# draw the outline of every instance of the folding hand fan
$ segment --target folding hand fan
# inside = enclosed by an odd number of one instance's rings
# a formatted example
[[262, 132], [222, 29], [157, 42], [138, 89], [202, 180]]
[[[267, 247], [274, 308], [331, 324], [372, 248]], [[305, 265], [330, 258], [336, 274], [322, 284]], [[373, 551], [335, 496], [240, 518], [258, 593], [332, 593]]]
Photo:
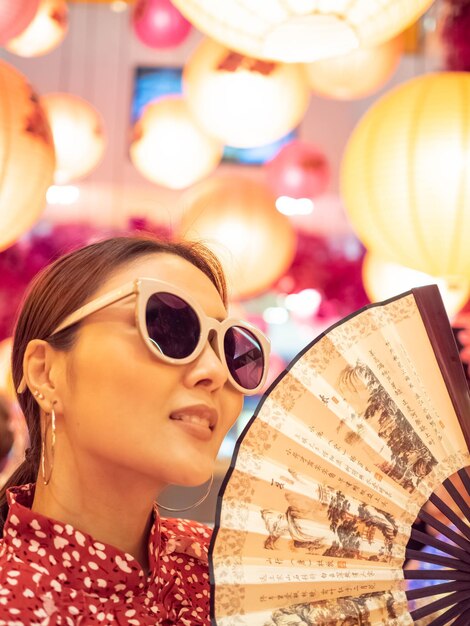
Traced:
[[[210, 549], [212, 624], [220, 626], [402, 626], [412, 624], [470, 626], [470, 478], [464, 468], [470, 464], [470, 396], [450, 326], [436, 285], [414, 289], [381, 304], [370, 305], [330, 328], [301, 352], [268, 390], [238, 441], [231, 466], [220, 491], [215, 529]], [[439, 567], [417, 571], [404, 569], [405, 559], [415, 559]], [[433, 547], [432, 552], [411, 549], [410, 539]], [[429, 533], [414, 528], [416, 516], [426, 523]]]

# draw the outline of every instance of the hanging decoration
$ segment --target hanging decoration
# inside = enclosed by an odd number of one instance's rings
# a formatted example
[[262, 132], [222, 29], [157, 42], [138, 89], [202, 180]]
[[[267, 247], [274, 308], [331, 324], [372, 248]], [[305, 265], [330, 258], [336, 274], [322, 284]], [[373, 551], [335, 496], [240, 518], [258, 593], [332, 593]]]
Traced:
[[10, 245], [37, 221], [46, 204], [45, 196], [48, 187], [52, 183], [55, 161], [52, 135], [43, 110], [36, 96], [23, 75], [7, 63], [0, 61], [0, 178], [2, 182], [0, 188], [0, 250]]
[[232, 51], [209, 39], [204, 39], [187, 62], [183, 74], [184, 90], [191, 113], [206, 132], [228, 145], [242, 148], [255, 147], [270, 143], [287, 134], [301, 121], [309, 103], [309, 90], [302, 67], [295, 64], [290, 65], [253, 59]]
[[447, 70], [470, 72], [470, 0], [445, 0], [443, 5], [445, 18], [443, 20], [443, 24], [441, 34], [445, 50], [445, 61]]
[[193, 240], [203, 240], [221, 260], [228, 277], [230, 295], [234, 298], [247, 298], [263, 292], [287, 270], [294, 256], [296, 239], [294, 231], [287, 217], [278, 212], [275, 207], [275, 199], [267, 187], [258, 182], [239, 176], [213, 178], [205, 181], [189, 192], [183, 199], [184, 213], [176, 233], [181, 237]]
[[0, 0], [0, 45], [4, 45], [11, 39], [19, 35], [23, 32], [33, 19], [39, 6], [39, 0]]
[[187, 37], [191, 29], [191, 24], [182, 15], [169, 0], [138, 0], [134, 7], [132, 15], [132, 22], [135, 33], [140, 41], [150, 48], [159, 49], [172, 48], [181, 44]]
[[372, 94], [381, 88], [392, 76], [399, 64], [403, 47], [403, 39], [399, 36], [372, 47], [361, 47], [347, 54], [331, 58], [321, 60], [305, 65], [308, 83], [315, 93], [322, 96], [342, 100], [349, 100], [363, 98]]
[[105, 150], [105, 140], [102, 117], [93, 106], [85, 100], [75, 95], [64, 93], [53, 93], [42, 96], [41, 103], [45, 111], [52, 131], [56, 155], [55, 182], [59, 184], [67, 183], [85, 176], [93, 170], [101, 160]]
[[453, 276], [470, 276], [470, 213], [467, 209], [470, 204], [470, 133], [468, 129], [468, 103], [470, 99], [470, 74], [462, 72], [439, 72], [420, 76], [400, 85], [376, 102], [366, 113], [355, 129], [346, 148], [342, 165], [342, 191], [346, 209], [353, 226], [366, 247], [382, 256], [386, 260], [450, 280]]
[[330, 179], [330, 167], [327, 159], [323, 152], [315, 146], [305, 141], [295, 140], [282, 147], [276, 156], [264, 166], [267, 181], [271, 189], [276, 196], [287, 196], [293, 198], [314, 198], [324, 193], [328, 186]]
[[67, 33], [68, 25], [68, 10], [66, 0], [41, 0], [36, 14], [29, 26], [18, 36], [12, 39], [7, 43], [6, 48], [11, 52], [23, 57], [31, 57], [40, 56], [46, 54], [58, 46], [62, 41]]
[[361, 270], [364, 251], [361, 245], [353, 235], [322, 237], [317, 235], [298, 232], [296, 252], [292, 263], [287, 271], [276, 283], [274, 288], [283, 295], [298, 293], [308, 289], [314, 289], [319, 292], [321, 299], [316, 315], [318, 319], [340, 318], [351, 313], [369, 302], [362, 284]]
[[243, 0], [195, 0], [172, 0], [177, 8], [202, 32], [232, 49], [251, 57], [286, 62], [310, 62], [323, 58], [345, 54], [359, 47], [376, 45], [396, 35], [421, 16], [430, 6], [433, 0], [351, 0], [347, 2], [304, 2], [277, 0], [262, 0], [250, 4]]
[[439, 288], [447, 313], [451, 317], [461, 309], [470, 297], [470, 280], [466, 277], [461, 277], [452, 281], [430, 276], [424, 273], [393, 263], [386, 262], [378, 254], [367, 252], [364, 259], [363, 268], [363, 282], [366, 293], [372, 302], [378, 302], [385, 300], [415, 287], [431, 284], [437, 284]]
[[205, 134], [191, 117], [184, 99], [177, 96], [170, 96], [158, 100], [147, 105], [142, 116], [135, 126], [129, 154], [134, 165], [144, 177], [157, 184], [174, 189], [181, 189], [193, 184], [212, 172], [221, 160], [223, 147], [219, 141]]

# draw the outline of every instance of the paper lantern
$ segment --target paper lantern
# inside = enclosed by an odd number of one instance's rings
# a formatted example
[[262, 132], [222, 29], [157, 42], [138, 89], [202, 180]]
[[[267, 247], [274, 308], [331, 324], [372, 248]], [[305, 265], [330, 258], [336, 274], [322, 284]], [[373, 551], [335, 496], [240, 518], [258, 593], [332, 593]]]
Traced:
[[440, 278], [433, 277], [429, 275], [397, 264], [385, 261], [379, 256], [368, 251], [364, 257], [363, 270], [363, 281], [366, 292], [372, 302], [378, 302], [392, 297], [415, 287], [431, 284], [437, 284], [439, 288], [448, 315], [452, 316], [460, 310], [470, 297], [470, 277], [461, 278], [450, 281]]
[[265, 165], [266, 179], [273, 192], [278, 196], [284, 195], [293, 198], [314, 198], [325, 192], [330, 180], [330, 167], [324, 154], [316, 147], [304, 141], [295, 140], [284, 146], [274, 158]]
[[44, 55], [54, 49], [61, 43], [65, 36], [68, 28], [68, 12], [66, 0], [40, 0], [39, 6], [35, 16], [27, 28], [18, 36], [8, 41], [6, 48], [11, 52], [23, 57], [31, 57]]
[[52, 131], [56, 155], [56, 161], [55, 182], [61, 184], [69, 182], [87, 175], [95, 168], [102, 158], [105, 146], [105, 140], [101, 115], [91, 104], [79, 97], [71, 94], [61, 93], [46, 94], [41, 99], [41, 103], [46, 113]]
[[3, 45], [13, 38], [17, 36], [25, 30], [34, 17], [39, 5], [39, 0], [0, 0], [0, 45]]
[[216, 42], [207, 39], [202, 41], [185, 66], [183, 74], [184, 89], [191, 112], [203, 128], [225, 144], [238, 147], [252, 147], [271, 143], [292, 130], [301, 120], [307, 108], [310, 96], [303, 68], [295, 64], [290, 65], [253, 59], [231, 51]]
[[263, 292], [287, 270], [294, 256], [296, 239], [294, 231], [287, 217], [279, 213], [275, 207], [275, 198], [267, 188], [258, 182], [236, 176], [209, 179], [189, 192], [183, 200], [184, 213], [177, 231], [180, 236], [194, 240], [203, 240], [221, 260], [228, 277], [230, 293], [233, 297], [244, 298]]
[[205, 134], [194, 121], [189, 112], [185, 100], [180, 97], [166, 97], [147, 105], [141, 118], [134, 127], [134, 135], [130, 148], [130, 156], [134, 165], [142, 175], [151, 181], [163, 186], [175, 189], [181, 189], [197, 182], [216, 168], [221, 159], [223, 147], [218, 141]]
[[378, 253], [386, 260], [419, 270], [434, 276], [470, 275], [470, 145], [469, 119], [470, 85], [470, 73], [443, 72], [424, 75], [407, 82], [389, 92], [370, 108], [355, 129], [346, 148], [342, 166], [342, 191], [347, 212], [353, 226], [367, 248]]
[[309, 85], [317, 94], [328, 97], [345, 100], [362, 98], [370, 95], [382, 87], [389, 79], [395, 71], [400, 60], [403, 44], [401, 37], [396, 37], [376, 46], [359, 48], [349, 53], [336, 57], [321, 60], [305, 65]]
[[45, 115], [34, 93], [23, 75], [6, 63], [0, 60], [0, 243], [0, 249], [6, 248], [33, 225], [39, 217], [45, 206], [45, 197], [47, 189], [52, 182], [55, 163], [52, 135]]
[[139, 0], [135, 6], [133, 13], [132, 20], [134, 31], [141, 42], [152, 48], [158, 49], [175, 47], [182, 43], [188, 35], [191, 29], [191, 25], [174, 6], [169, 0]]
[[346, 53], [359, 47], [376, 45], [396, 35], [422, 15], [434, 0], [359, 0], [320, 2], [316, 0], [260, 0], [253, 2], [236, 0], [172, 0], [178, 9], [202, 32], [232, 49], [253, 57], [286, 62], [309, 62]]

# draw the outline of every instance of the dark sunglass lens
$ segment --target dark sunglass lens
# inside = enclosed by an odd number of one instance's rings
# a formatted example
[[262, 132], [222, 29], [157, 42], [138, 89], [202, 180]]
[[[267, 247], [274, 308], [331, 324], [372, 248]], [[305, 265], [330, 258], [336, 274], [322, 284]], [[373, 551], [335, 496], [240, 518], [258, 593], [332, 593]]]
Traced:
[[187, 357], [192, 353], [197, 345], [200, 335], [200, 327], [199, 320], [195, 312], [189, 304], [177, 296], [169, 293], [162, 292], [154, 294], [149, 298], [146, 308], [146, 324], [149, 338], [164, 355], [175, 359]]
[[256, 336], [247, 329], [239, 326], [233, 326], [225, 333], [224, 340], [224, 348], [227, 365], [231, 374], [236, 382], [243, 388], [248, 390], [255, 389], [259, 384], [262, 378], [264, 370], [264, 355], [262, 347]]

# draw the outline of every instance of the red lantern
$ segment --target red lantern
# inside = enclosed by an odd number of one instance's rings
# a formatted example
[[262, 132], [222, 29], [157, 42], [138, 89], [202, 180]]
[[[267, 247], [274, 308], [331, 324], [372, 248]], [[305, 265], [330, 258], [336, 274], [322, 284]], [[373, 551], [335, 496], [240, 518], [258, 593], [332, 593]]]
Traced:
[[269, 162], [265, 166], [267, 181], [276, 196], [288, 196], [294, 198], [313, 198], [324, 193], [329, 183], [330, 177], [330, 168], [326, 157], [318, 148], [304, 141], [294, 140], [282, 148], [278, 154]]
[[35, 15], [39, 5], [39, 0], [15, 0], [13, 3], [12, 0], [0, 0], [0, 45], [4, 45], [7, 41], [20, 34], [31, 22]]
[[191, 25], [172, 4], [169, 0], [139, 0], [136, 5], [133, 14], [132, 19], [134, 31], [141, 42], [152, 48], [170, 48], [175, 47], [182, 43], [188, 35], [191, 29]]

